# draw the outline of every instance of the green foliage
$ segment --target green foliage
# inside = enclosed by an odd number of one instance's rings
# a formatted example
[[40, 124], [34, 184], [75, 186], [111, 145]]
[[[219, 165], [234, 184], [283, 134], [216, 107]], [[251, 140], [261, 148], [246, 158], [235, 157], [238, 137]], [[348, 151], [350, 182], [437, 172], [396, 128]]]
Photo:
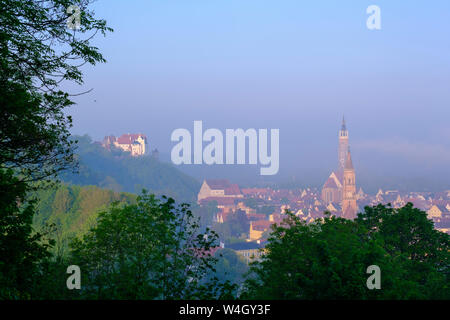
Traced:
[[[328, 216], [322, 221], [317, 221], [308, 225], [291, 213], [281, 226], [275, 227], [266, 247], [267, 251], [260, 263], [255, 263], [251, 268], [251, 274], [246, 282], [245, 298], [274, 299], [449, 299], [449, 236], [434, 229], [431, 221], [427, 220], [426, 214], [409, 204], [397, 210], [387, 206], [366, 207], [364, 212], [354, 221]], [[369, 265], [378, 265], [381, 270], [381, 290], [369, 290], [366, 285], [366, 281], [369, 276], [366, 272]]]
[[99, 215], [98, 223], [81, 239], [77, 239], [71, 244], [72, 252], [70, 262], [80, 266], [84, 280], [80, 297], [98, 299], [194, 299], [217, 298], [230, 294], [231, 284], [218, 285], [216, 278], [208, 282], [204, 281], [207, 274], [214, 270], [215, 258], [208, 252], [216, 245], [217, 235], [208, 228], [204, 234], [199, 233], [198, 219], [195, 219], [187, 204], [176, 206], [171, 198], [161, 201], [145, 193], [137, 198], [137, 203], [120, 207], [115, 205]]
[[105, 149], [100, 145], [91, 141], [90, 137], [89, 136], [75, 137], [78, 141], [78, 148], [76, 154], [80, 165], [78, 173], [66, 172], [60, 176], [63, 181], [70, 183], [82, 185], [93, 185], [118, 191], [132, 192], [138, 194], [143, 188], [159, 196], [166, 195], [185, 202], [190, 202], [196, 200], [196, 192], [200, 189], [200, 184], [194, 179], [182, 173], [176, 168], [170, 164], [163, 163], [149, 156], [133, 157], [128, 153], [115, 149], [109, 151]]
[[[0, 2], [0, 102], [2, 109], [0, 117], [0, 168], [13, 168], [20, 178], [19, 181], [41, 181], [53, 176], [58, 172], [72, 166], [74, 143], [69, 138], [69, 129], [72, 124], [72, 118], [65, 113], [64, 109], [73, 104], [68, 93], [59, 90], [59, 85], [64, 81], [70, 81], [81, 84], [83, 81], [80, 66], [84, 64], [94, 64], [105, 61], [96, 48], [89, 44], [96, 32], [104, 33], [109, 30], [104, 20], [96, 20], [92, 12], [88, 10], [89, 0], [51, 0], [37, 1], [5, 0]], [[81, 11], [81, 28], [75, 32], [67, 28], [66, 21], [69, 16], [66, 11], [70, 5], [77, 5]]]
[[191, 208], [192, 211], [194, 215], [200, 219], [200, 225], [205, 227], [210, 226], [213, 224], [214, 219], [215, 215], [220, 211], [217, 207], [217, 201], [212, 201], [204, 205], [201, 206], [197, 204], [193, 204]]
[[[88, 10], [89, 0], [46, 0], [40, 1], [0, 0], [0, 207], [0, 297], [8, 299], [22, 299], [35, 298], [40, 292], [45, 266], [50, 258], [49, 250], [54, 243], [45, 237], [52, 230], [50, 225], [44, 234], [34, 232], [32, 225], [35, 201], [28, 198], [27, 193], [48, 182], [60, 172], [74, 166], [74, 141], [70, 140], [69, 130], [72, 124], [72, 119], [64, 110], [73, 103], [68, 93], [59, 89], [60, 84], [65, 81], [81, 84], [83, 81], [80, 67], [85, 64], [94, 64], [105, 61], [101, 54], [89, 43], [97, 32], [104, 33], [109, 30], [103, 20], [96, 20], [92, 12]], [[81, 10], [81, 28], [77, 31], [67, 29], [66, 22], [68, 15], [66, 11], [70, 5], [77, 5]], [[67, 207], [67, 203], [61, 202], [57, 204], [58, 210]]]
[[219, 280], [224, 281], [229, 281], [234, 284], [241, 285], [244, 280], [244, 276], [248, 271], [248, 266], [246, 263], [234, 250], [225, 248], [219, 250], [214, 254], [218, 261], [215, 268], [217, 270], [214, 274]]
[[236, 238], [243, 238], [247, 237], [249, 230], [250, 223], [244, 211], [239, 210], [229, 215], [226, 222], [221, 223], [215, 223], [212, 228], [218, 233], [221, 240], [229, 243], [231, 239]]
[[36, 229], [44, 228], [47, 225], [55, 225], [57, 230], [55, 235], [56, 241], [56, 250], [59, 256], [63, 256], [67, 249], [70, 239], [81, 236], [86, 233], [89, 229], [95, 225], [99, 213], [109, 208], [112, 203], [117, 202], [124, 204], [130, 204], [136, 202], [136, 196], [132, 194], [115, 192], [111, 190], [104, 189], [94, 186], [82, 186], [60, 184], [57, 187], [38, 191], [32, 195], [38, 199], [36, 202], [36, 214], [34, 218], [34, 224]]
[[35, 233], [31, 225], [34, 212], [34, 201], [26, 202], [27, 185], [18, 182], [11, 169], [9, 170], [0, 169], [0, 299], [28, 299], [33, 297], [33, 289], [36, 278], [40, 276], [40, 269], [39, 262], [47, 259], [50, 255], [48, 250], [54, 243], [46, 237], [47, 233]]

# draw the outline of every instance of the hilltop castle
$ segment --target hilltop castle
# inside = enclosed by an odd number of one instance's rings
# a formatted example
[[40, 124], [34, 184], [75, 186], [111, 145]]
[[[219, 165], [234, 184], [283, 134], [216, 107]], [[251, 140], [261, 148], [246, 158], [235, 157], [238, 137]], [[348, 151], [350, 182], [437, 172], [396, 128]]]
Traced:
[[355, 219], [358, 209], [356, 201], [357, 197], [355, 179], [355, 171], [353, 165], [349, 146], [348, 131], [346, 127], [345, 119], [343, 119], [341, 128], [339, 132], [338, 163], [338, 168], [336, 172], [332, 172], [322, 188], [322, 200], [326, 203], [330, 204], [331, 203], [340, 204], [342, 208], [342, 217], [350, 219]]
[[111, 145], [112, 146], [119, 148], [126, 152], [131, 152], [131, 156], [140, 156], [146, 154], [147, 138], [144, 134], [124, 134], [117, 138], [113, 135], [109, 136], [106, 136], [102, 142], [102, 146], [107, 149], [111, 149]]

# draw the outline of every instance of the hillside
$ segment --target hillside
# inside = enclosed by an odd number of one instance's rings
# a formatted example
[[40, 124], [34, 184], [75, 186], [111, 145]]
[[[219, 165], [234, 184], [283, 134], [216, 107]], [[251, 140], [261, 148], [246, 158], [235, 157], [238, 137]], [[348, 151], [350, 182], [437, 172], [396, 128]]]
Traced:
[[36, 207], [36, 214], [34, 218], [34, 225], [37, 230], [41, 230], [45, 224], [54, 224], [58, 227], [57, 240], [62, 242], [63, 246], [67, 245], [68, 241], [75, 236], [79, 236], [87, 231], [95, 224], [98, 212], [108, 209], [113, 202], [131, 203], [135, 201], [136, 195], [128, 193], [121, 193], [110, 190], [100, 188], [96, 186], [83, 186], [60, 184], [55, 188], [37, 191], [32, 197], [38, 199]]
[[119, 192], [127, 192], [139, 194], [143, 188], [157, 195], [164, 195], [172, 197], [178, 202], [190, 202], [195, 201], [197, 192], [200, 188], [200, 183], [193, 178], [183, 173], [171, 164], [162, 162], [149, 156], [135, 157], [131, 157], [128, 153], [117, 150], [107, 151], [99, 143], [93, 143], [90, 137], [86, 135], [73, 137], [78, 141], [78, 148], [76, 152], [80, 164], [78, 173], [74, 173], [66, 172], [60, 176], [61, 180], [67, 183], [82, 185], [93, 185]]

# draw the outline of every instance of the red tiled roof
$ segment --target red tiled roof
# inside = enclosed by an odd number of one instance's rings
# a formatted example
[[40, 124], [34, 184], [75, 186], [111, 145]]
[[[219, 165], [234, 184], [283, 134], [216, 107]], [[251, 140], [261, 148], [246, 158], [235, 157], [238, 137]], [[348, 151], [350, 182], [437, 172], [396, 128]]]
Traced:
[[269, 193], [269, 190], [264, 188], [246, 188], [241, 190], [243, 194], [247, 195], [256, 194], [265, 194]]
[[144, 137], [142, 138], [146, 139], [146, 136], [142, 134], [123, 134], [123, 135], [116, 139], [119, 144], [131, 144], [136, 140], [140, 137], [138, 136]]
[[230, 187], [226, 188], [225, 191], [225, 195], [240, 195], [241, 193], [239, 188], [237, 184], [231, 184]]

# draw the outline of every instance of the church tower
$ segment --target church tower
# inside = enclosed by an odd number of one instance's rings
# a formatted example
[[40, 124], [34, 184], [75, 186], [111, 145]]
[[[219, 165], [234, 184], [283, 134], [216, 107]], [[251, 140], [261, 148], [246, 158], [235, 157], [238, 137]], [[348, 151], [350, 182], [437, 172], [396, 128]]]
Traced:
[[347, 131], [345, 120], [343, 116], [342, 124], [341, 128], [339, 132], [339, 137], [338, 158], [338, 172], [343, 174], [344, 170], [349, 146], [348, 135], [348, 129]]
[[358, 208], [356, 201], [357, 196], [356, 191], [355, 176], [355, 172], [352, 161], [350, 150], [348, 148], [343, 174], [343, 194], [342, 207], [343, 217], [348, 219], [352, 219], [356, 218]]

